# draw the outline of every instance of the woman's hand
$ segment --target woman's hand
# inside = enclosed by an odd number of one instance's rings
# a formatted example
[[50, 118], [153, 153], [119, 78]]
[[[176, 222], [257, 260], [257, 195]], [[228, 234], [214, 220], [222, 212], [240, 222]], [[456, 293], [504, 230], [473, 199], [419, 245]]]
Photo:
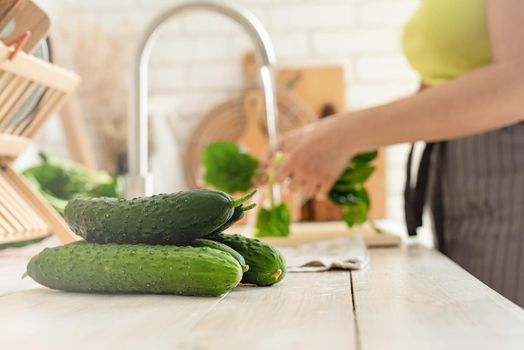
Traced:
[[[287, 184], [292, 191], [301, 190], [304, 196], [309, 197], [325, 198], [334, 183], [338, 178], [353, 155], [349, 147], [349, 137], [340, 122], [344, 118], [334, 117], [329, 117], [313, 124], [294, 130], [283, 135], [276, 150], [284, 154], [283, 166], [277, 167], [275, 178], [277, 182]], [[274, 165], [274, 156], [276, 152], [271, 152], [264, 163], [265, 172], [269, 171]]]

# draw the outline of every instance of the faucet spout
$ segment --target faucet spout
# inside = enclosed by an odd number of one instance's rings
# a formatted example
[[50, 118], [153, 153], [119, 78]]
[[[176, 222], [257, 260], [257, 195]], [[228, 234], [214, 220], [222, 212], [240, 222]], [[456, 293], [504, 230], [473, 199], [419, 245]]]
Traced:
[[175, 16], [194, 11], [212, 11], [223, 15], [238, 23], [248, 34], [255, 44], [260, 62], [260, 74], [264, 93], [267, 125], [270, 147], [274, 148], [277, 144], [278, 122], [275, 87], [275, 74], [274, 69], [276, 62], [275, 54], [268, 34], [258, 19], [248, 10], [240, 6], [222, 1], [208, 0], [188, 1], [169, 8], [158, 16], [150, 23], [141, 39], [133, 61], [132, 72], [132, 87], [130, 95], [130, 106], [128, 140], [128, 174], [126, 184], [126, 193], [128, 197], [132, 197], [153, 194], [153, 182], [149, 173], [148, 142], [148, 66], [151, 50], [163, 24]]

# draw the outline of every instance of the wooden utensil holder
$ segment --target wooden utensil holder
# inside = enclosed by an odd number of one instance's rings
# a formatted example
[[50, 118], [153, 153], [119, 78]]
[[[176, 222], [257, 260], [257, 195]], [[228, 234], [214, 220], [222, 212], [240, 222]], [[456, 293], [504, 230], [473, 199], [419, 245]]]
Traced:
[[[55, 233], [63, 243], [74, 241], [76, 237], [70, 230], [65, 222], [45, 200], [30, 185], [22, 176], [14, 171], [12, 164], [34, 139], [50, 116], [56, 113], [80, 81], [79, 77], [75, 74], [19, 51], [14, 59], [10, 59], [14, 49], [0, 42], [0, 244], [39, 238]], [[38, 104], [26, 115], [21, 118], [18, 114], [23, 105], [36, 91], [43, 91]]]

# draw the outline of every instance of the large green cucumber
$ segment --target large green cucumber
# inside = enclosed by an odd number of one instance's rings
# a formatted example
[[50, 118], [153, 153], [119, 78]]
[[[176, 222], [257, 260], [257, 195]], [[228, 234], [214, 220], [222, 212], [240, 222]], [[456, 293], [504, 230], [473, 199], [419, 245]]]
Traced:
[[207, 239], [197, 239], [191, 242], [191, 246], [200, 247], [207, 247], [220, 250], [230, 254], [238, 261], [241, 266], [244, 273], [249, 270], [249, 266], [247, 265], [243, 256], [236, 251], [230, 247], [222, 243], [215, 241]]
[[213, 232], [210, 234], [216, 234], [224, 232], [224, 231], [230, 227], [235, 223], [240, 220], [244, 217], [244, 212], [254, 207], [254, 205], [253, 205], [245, 207], [246, 206], [239, 206], [234, 208], [234, 212], [230, 219], [228, 221], [218, 228]]
[[249, 265], [249, 270], [243, 274], [242, 282], [255, 284], [261, 286], [269, 286], [281, 281], [285, 276], [287, 270], [285, 260], [282, 254], [276, 249], [256, 239], [252, 239], [241, 235], [216, 234], [205, 238], [225, 244], [233, 249], [243, 256], [247, 265]]
[[242, 269], [238, 262], [229, 254], [218, 250], [205, 247], [199, 248], [191, 247], [114, 244], [96, 244], [83, 241], [45, 250], [32, 258], [27, 267], [27, 274], [37, 282], [49, 288], [77, 292], [125, 293], [144, 293], [210, 296], [219, 296], [233, 289], [241, 281]]
[[203, 189], [186, 191], [169, 194], [162, 194], [149, 197], [142, 197], [128, 200], [111, 198], [87, 198], [79, 197], [72, 200], [66, 205], [64, 216], [71, 229], [78, 235], [90, 242], [99, 243], [134, 243], [157, 244], [183, 244], [212, 233], [229, 222], [235, 212], [235, 208], [241, 211], [245, 208], [242, 204], [249, 196], [236, 200], [222, 192]]

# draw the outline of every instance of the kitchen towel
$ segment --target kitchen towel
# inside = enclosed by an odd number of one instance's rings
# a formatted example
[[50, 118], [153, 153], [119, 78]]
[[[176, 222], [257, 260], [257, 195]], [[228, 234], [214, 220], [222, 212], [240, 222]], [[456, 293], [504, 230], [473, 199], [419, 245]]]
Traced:
[[288, 272], [320, 272], [335, 269], [356, 270], [364, 268], [367, 264], [369, 259], [366, 244], [362, 236], [358, 235], [352, 237], [320, 241], [306, 244], [295, 247], [284, 247], [279, 249], [283, 254], [286, 259], [288, 267]]

